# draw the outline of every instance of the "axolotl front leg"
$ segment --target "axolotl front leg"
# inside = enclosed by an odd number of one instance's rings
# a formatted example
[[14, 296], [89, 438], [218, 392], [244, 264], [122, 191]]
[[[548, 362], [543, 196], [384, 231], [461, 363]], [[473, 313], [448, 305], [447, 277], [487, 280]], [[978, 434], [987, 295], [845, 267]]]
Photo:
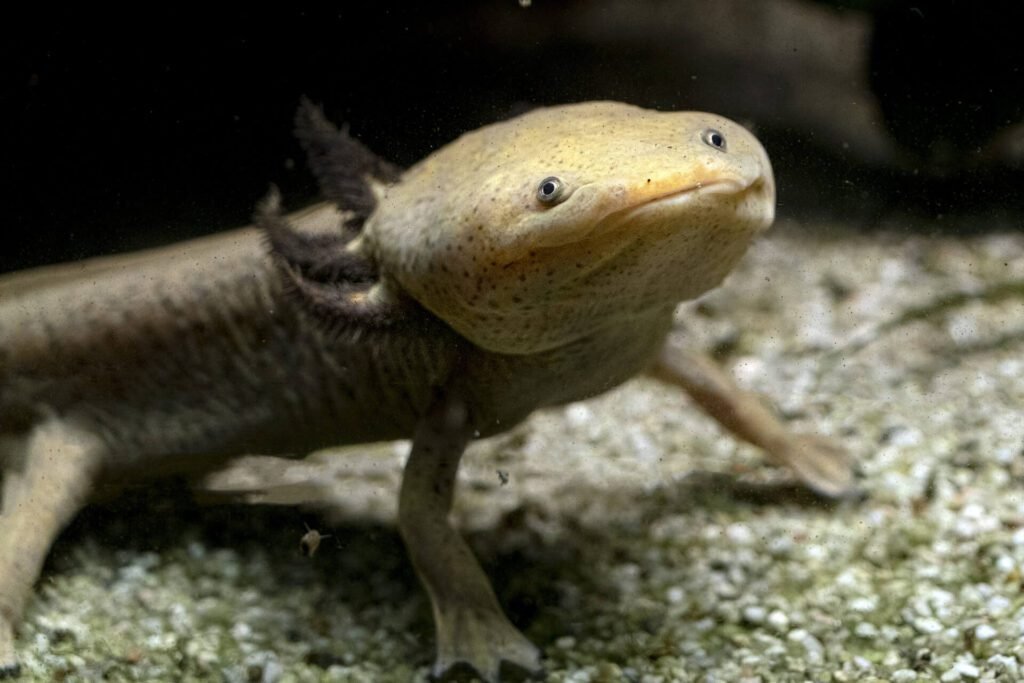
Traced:
[[0, 454], [0, 678], [17, 675], [19, 668], [14, 649], [14, 631], [53, 541], [68, 522], [86, 503], [106, 452], [104, 444], [91, 433], [69, 422], [55, 418], [40, 423], [26, 437], [6, 441]]
[[[470, 666], [487, 681], [497, 681], [503, 661], [533, 672], [539, 669], [540, 653], [510, 622], [503, 613], [488, 580], [468, 546], [452, 526], [449, 519], [459, 461], [474, 431], [465, 402], [451, 388], [439, 391], [415, 426], [411, 451], [404, 470], [399, 499], [399, 528], [414, 566], [431, 599], [437, 642], [437, 656], [431, 673], [439, 677], [459, 663]], [[300, 302], [313, 316], [326, 316], [327, 327], [339, 319], [348, 325], [400, 334], [406, 329], [417, 329], [438, 355], [448, 353], [462, 343], [428, 320], [418, 308], [386, 286], [370, 286], [365, 295], [345, 282], [325, 282], [305, 277], [302, 267], [315, 271], [318, 260], [323, 258], [323, 245], [307, 241], [292, 232], [277, 210], [277, 199], [273, 194], [260, 215], [260, 222], [278, 256], [293, 266], [288, 273]], [[359, 252], [345, 249], [343, 258], [334, 264], [336, 272], [346, 268], [346, 260]]]
[[683, 389], [699, 407], [735, 436], [762, 449], [770, 462], [788, 468], [810, 489], [823, 496], [834, 498], [848, 496], [856, 492], [852, 460], [844, 448], [827, 437], [791, 432], [754, 394], [741, 390], [720, 367], [706, 355], [685, 349], [669, 340], [662, 348], [650, 372], [655, 378]]
[[468, 546], [449, 521], [459, 460], [471, 436], [465, 404], [456, 397], [449, 396], [440, 400], [420, 422], [416, 430], [410, 455], [404, 470], [399, 502], [399, 526], [413, 564], [430, 597], [436, 629], [437, 656], [432, 673], [438, 677], [460, 662], [468, 664], [488, 681], [498, 681], [501, 662], [508, 662], [532, 672], [539, 670], [539, 650], [512, 625], [501, 609], [488, 580]]

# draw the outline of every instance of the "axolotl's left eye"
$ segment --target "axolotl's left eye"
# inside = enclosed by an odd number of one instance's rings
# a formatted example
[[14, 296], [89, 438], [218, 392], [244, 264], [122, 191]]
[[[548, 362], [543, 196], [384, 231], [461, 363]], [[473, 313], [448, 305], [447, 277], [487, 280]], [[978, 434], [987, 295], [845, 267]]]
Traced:
[[726, 151], [727, 146], [725, 137], [722, 133], [714, 129], [707, 129], [702, 134], [702, 139], [706, 144], [722, 151]]
[[550, 176], [541, 181], [537, 189], [536, 197], [540, 203], [547, 205], [554, 205], [563, 199], [565, 194], [565, 185], [558, 177]]

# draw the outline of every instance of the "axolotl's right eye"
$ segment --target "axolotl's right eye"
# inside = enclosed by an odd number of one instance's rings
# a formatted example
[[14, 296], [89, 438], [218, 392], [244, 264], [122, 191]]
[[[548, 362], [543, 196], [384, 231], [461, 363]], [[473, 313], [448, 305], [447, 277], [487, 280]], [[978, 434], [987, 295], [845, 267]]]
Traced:
[[722, 133], [714, 129], [707, 129], [702, 134], [703, 141], [710, 146], [725, 152], [727, 147], [725, 136]]
[[558, 177], [550, 176], [540, 182], [536, 195], [539, 202], [546, 205], [553, 205], [559, 202], [563, 197], [565, 190], [565, 185]]

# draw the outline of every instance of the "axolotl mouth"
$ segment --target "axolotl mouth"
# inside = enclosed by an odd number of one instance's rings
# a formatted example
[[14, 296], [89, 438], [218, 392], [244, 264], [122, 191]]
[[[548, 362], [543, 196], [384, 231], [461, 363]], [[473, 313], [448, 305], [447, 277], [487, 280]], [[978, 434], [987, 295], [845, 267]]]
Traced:
[[[618, 242], [613, 233], [625, 229], [630, 234], [618, 236], [631, 240], [655, 236], [644, 234], [644, 224], [675, 225], [682, 230], [710, 229], [724, 231], [738, 237], [744, 233], [756, 234], [770, 226], [774, 219], [775, 204], [772, 183], [762, 175], [750, 180], [738, 177], [729, 177], [688, 185], [646, 198], [641, 201], [624, 206], [621, 199], [608, 203], [619, 205], [610, 207], [606, 214], [587, 224], [571, 225], [558, 229], [536, 232], [529, 247], [531, 252], [575, 245], [595, 245], [605, 241]], [[610, 192], [605, 189], [609, 194], [625, 195], [627, 191]], [[581, 188], [582, 193], [590, 188]]]
[[677, 222], [681, 228], [695, 230], [705, 226], [719, 230], [732, 230], [755, 233], [764, 230], [773, 223], [775, 210], [774, 193], [765, 177], [758, 177], [751, 181], [738, 178], [725, 178], [692, 185], [647, 199], [639, 203], [610, 213], [593, 228], [590, 235], [596, 237], [606, 230], [625, 224], [644, 223], [659, 214], [662, 221]]

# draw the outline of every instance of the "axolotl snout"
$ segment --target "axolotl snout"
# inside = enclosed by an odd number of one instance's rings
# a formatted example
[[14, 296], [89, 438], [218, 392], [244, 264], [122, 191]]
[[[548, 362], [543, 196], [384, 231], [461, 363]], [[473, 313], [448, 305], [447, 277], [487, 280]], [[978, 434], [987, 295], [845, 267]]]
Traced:
[[772, 169], [763, 147], [748, 131], [723, 117], [693, 112], [655, 112], [611, 101], [539, 109], [462, 136], [402, 173], [335, 129], [310, 105], [300, 111], [298, 131], [328, 202], [286, 217], [274, 195], [261, 206], [257, 226], [158, 250], [4, 276], [0, 287], [0, 669], [15, 672], [14, 631], [52, 541], [99, 484], [158, 471], [207, 472], [246, 452], [297, 456], [326, 445], [412, 437], [399, 498], [399, 529], [432, 603], [437, 633], [436, 675], [462, 661], [494, 681], [503, 662], [538, 670], [540, 653], [505, 617], [484, 573], [448, 519], [459, 460], [470, 439], [506, 430], [538, 408], [587, 398], [646, 370], [685, 389], [714, 418], [827, 496], [850, 488], [850, 470], [842, 450], [824, 438], [790, 433], [756, 399], [738, 389], [705, 358], [665, 344], [676, 304], [717, 286], [773, 218], [775, 201]]

